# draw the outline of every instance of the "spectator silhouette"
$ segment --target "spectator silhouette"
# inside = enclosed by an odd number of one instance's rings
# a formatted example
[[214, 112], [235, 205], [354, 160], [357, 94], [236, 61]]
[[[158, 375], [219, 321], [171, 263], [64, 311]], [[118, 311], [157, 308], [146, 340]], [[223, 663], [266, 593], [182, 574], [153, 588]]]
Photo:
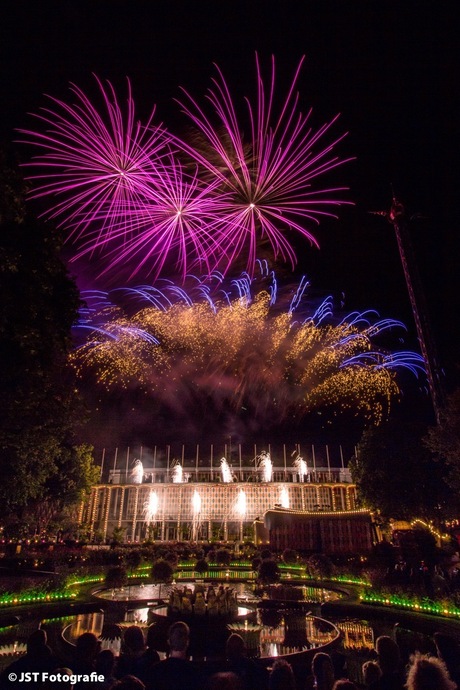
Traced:
[[436, 647], [438, 658], [443, 661], [448, 671], [450, 677], [459, 687], [460, 683], [460, 648], [458, 642], [454, 639], [442, 633], [436, 632], [434, 635], [434, 640]]
[[[47, 644], [47, 636], [45, 630], [39, 629], [31, 634], [27, 641], [27, 649], [26, 654], [8, 666], [3, 672], [0, 677], [0, 688], [11, 688], [22, 687], [24, 684], [17, 681], [10, 681], [9, 674], [15, 674], [19, 678], [22, 673], [33, 672], [50, 672], [59, 667], [60, 663]], [[27, 689], [32, 690], [42, 686], [41, 681], [30, 680], [27, 684]]]
[[269, 690], [296, 690], [296, 682], [292, 667], [288, 662], [282, 659], [280, 659], [274, 662], [269, 678]]
[[211, 676], [208, 682], [207, 690], [242, 690], [242, 685], [241, 680], [235, 673], [227, 672], [219, 672]]
[[89, 674], [95, 670], [95, 660], [100, 648], [100, 644], [96, 636], [93, 633], [87, 632], [79, 636], [76, 642], [72, 664], [71, 664], [74, 674]]
[[143, 682], [136, 677], [132, 675], [126, 675], [111, 686], [111, 690], [145, 690], [145, 686]]
[[440, 659], [426, 655], [417, 655], [411, 658], [412, 663], [408, 673], [406, 686], [407, 690], [455, 690], [457, 687], [456, 683], [451, 680], [445, 665]]
[[104, 675], [104, 682], [98, 682], [98, 688], [101, 690], [107, 690], [112, 687], [116, 680], [114, 672], [115, 672], [116, 660], [114, 653], [110, 649], [106, 649], [99, 652], [95, 660], [95, 670], [98, 675]]
[[168, 634], [169, 657], [152, 667], [147, 684], [148, 690], [201, 690], [201, 685], [198, 673], [194, 666], [188, 659], [188, 650], [190, 639], [190, 634], [189, 627], [183, 622], [179, 621], [170, 626]]
[[323, 652], [319, 652], [313, 657], [312, 666], [312, 671], [314, 682], [314, 687], [318, 690], [332, 690], [334, 683], [334, 670], [332, 661], [329, 655]]
[[147, 684], [150, 677], [150, 673], [153, 667], [160, 662], [160, 657], [155, 648], [155, 638], [157, 633], [156, 626], [153, 624], [148, 628], [146, 642], [147, 648], [139, 659], [137, 666], [137, 675], [144, 684]]
[[[88, 675], [95, 671], [95, 661], [100, 648], [100, 643], [97, 637], [92, 633], [88, 632], [80, 635], [76, 642], [74, 656], [71, 665], [74, 674], [79, 674]], [[74, 685], [75, 690], [88, 690], [88, 684], [81, 681]]]
[[375, 685], [380, 679], [381, 675], [381, 671], [379, 666], [377, 662], [373, 661], [366, 661], [362, 667], [363, 679], [366, 689], [370, 690], [374, 690]]
[[129, 675], [139, 677], [140, 665], [140, 661], [143, 655], [146, 650], [143, 633], [140, 627], [134, 625], [125, 629], [122, 644], [122, 651], [117, 662], [115, 672], [116, 678], [120, 679]]
[[238, 634], [232, 633], [228, 639], [226, 645], [226, 656], [227, 660], [226, 667], [227, 671], [234, 673], [241, 679], [243, 690], [251, 690], [255, 689], [260, 690], [268, 689], [268, 674], [267, 670], [257, 665], [254, 661], [247, 658], [247, 650], [243, 638]]
[[380, 636], [376, 641], [375, 646], [378, 658], [377, 662], [381, 671], [381, 676], [375, 685], [375, 690], [405, 690], [405, 676], [398, 646], [394, 640], [388, 636]]

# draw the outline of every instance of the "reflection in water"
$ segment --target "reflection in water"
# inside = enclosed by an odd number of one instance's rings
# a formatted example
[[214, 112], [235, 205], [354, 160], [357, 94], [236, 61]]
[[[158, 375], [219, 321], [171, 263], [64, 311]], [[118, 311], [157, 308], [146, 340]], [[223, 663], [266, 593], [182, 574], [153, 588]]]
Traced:
[[[339, 632], [333, 624], [327, 621], [299, 611], [270, 611], [271, 617], [275, 612], [279, 618], [268, 621], [267, 610], [258, 610], [256, 624], [247, 620], [225, 626], [229, 630], [241, 634], [245, 640], [249, 655], [264, 658], [281, 656], [301, 652], [327, 644], [338, 638]], [[108, 625], [104, 623], [104, 613], [100, 612], [80, 615], [64, 631], [65, 639], [74, 644], [79, 636], [85, 632], [92, 632], [101, 640], [102, 648], [108, 648], [118, 655], [120, 651], [121, 628], [140, 622], [145, 624], [148, 618], [149, 608], [144, 608], [125, 613], [123, 621]], [[167, 608], [156, 607], [154, 611], [158, 615], [166, 614]], [[241, 615], [251, 614], [251, 610], [240, 606]]]
[[[270, 595], [272, 599], [305, 601], [311, 603], [323, 603], [340, 599], [343, 595], [336, 591], [318, 587], [307, 586], [280, 585], [272, 588]], [[141, 584], [128, 586], [119, 590], [108, 589], [97, 592], [96, 596], [105, 599], [124, 601], [128, 600], [132, 601], [153, 599], [159, 599], [159, 584]], [[251, 585], [241, 582], [232, 582], [231, 587], [236, 593], [239, 600], [250, 601], [258, 601], [261, 597], [254, 597]], [[163, 585], [161, 587], [162, 598], [167, 598], [175, 585]], [[194, 583], [181, 579], [181, 586], [190, 587], [194, 592]]]
[[102, 632], [104, 621], [104, 612], [92, 612], [94, 613], [81, 614], [77, 615], [71, 625], [66, 628], [66, 639], [74, 643], [78, 637], [84, 633], [90, 632], [99, 638]]
[[285, 612], [279, 625], [272, 627], [263, 626], [260, 631], [259, 648], [259, 654], [261, 658], [279, 656], [300, 652], [327, 644], [338, 638], [339, 633], [335, 626], [329, 622], [301, 612], [291, 611], [293, 612]]
[[101, 649], [111, 649], [116, 656], [119, 655], [121, 647], [121, 628], [116, 624], [103, 625], [105, 617], [103, 612], [93, 612], [95, 613], [80, 614], [76, 616], [73, 622], [64, 629], [62, 637], [74, 645], [81, 634], [89, 632], [93, 633], [100, 641], [101, 645]]
[[[229, 635], [229, 630], [237, 632], [243, 636], [247, 644], [250, 656], [271, 658], [327, 643], [334, 639], [334, 629], [328, 622], [285, 608], [278, 622], [278, 629], [272, 629], [254, 614], [228, 626], [223, 625], [218, 629], [224, 631], [223, 639], [213, 632], [209, 634], [209, 628], [199, 623], [191, 637], [201, 637], [205, 644], [215, 642], [213, 649], [220, 653], [225, 646], [225, 636]], [[31, 615], [26, 617], [17, 624], [0, 629], [0, 671], [25, 652], [27, 639], [32, 632], [40, 627], [51, 632], [51, 639], [55, 638], [63, 632], [65, 639], [74, 642], [83, 632], [90, 631], [103, 638], [103, 647], [109, 647], [118, 653], [122, 628], [134, 624], [147, 625], [150, 607], [138, 607], [116, 617], [110, 610], [104, 621], [104, 614], [100, 612], [90, 614], [66, 616], [50, 619], [42, 619], [39, 607], [32, 608]], [[397, 628], [395, 632], [391, 618], [384, 623], [379, 619], [376, 623], [343, 618], [339, 620], [333, 619], [335, 624], [343, 633], [342, 651], [345, 657], [349, 675], [356, 682], [362, 682], [361, 666], [370, 657], [375, 637], [382, 634], [391, 635], [396, 634], [398, 643], [403, 646], [404, 659], [417, 648], [424, 653], [433, 649], [433, 639], [417, 630], [418, 618], [413, 618], [414, 628], [410, 630]], [[240, 603], [260, 601], [245, 584], [232, 582], [232, 586], [238, 589]], [[166, 620], [163, 633], [165, 640], [168, 625]]]
[[374, 636], [373, 629], [363, 621], [342, 621], [337, 624], [337, 626], [342, 633], [342, 644], [345, 650], [350, 650], [363, 651], [365, 650], [374, 651]]
[[[154, 584], [136, 585], [128, 586], [122, 589], [113, 591], [112, 589], [102, 590], [96, 593], [96, 597], [113, 600], [117, 601], [154, 600], [159, 598], [160, 585]], [[241, 583], [232, 582], [231, 587], [236, 593], [239, 599], [248, 600], [253, 598], [251, 586]], [[167, 585], [161, 584], [161, 591], [162, 598], [168, 598], [171, 591], [175, 588], [176, 584]], [[181, 580], [181, 586], [186, 586], [190, 588], [194, 591], [195, 583]]]
[[128, 611], [125, 615], [125, 620], [118, 624], [122, 627], [128, 627], [131, 625], [136, 625], [140, 627], [148, 627], [149, 623], [149, 607], [145, 607]]
[[257, 624], [253, 625], [247, 622], [226, 626], [231, 630], [240, 634], [245, 641], [250, 656], [258, 656], [262, 658], [282, 656], [301, 652], [328, 644], [338, 638], [340, 633], [334, 625], [328, 621], [297, 611], [282, 611], [270, 609], [257, 609]]
[[11, 663], [21, 656], [26, 653], [27, 649], [25, 643], [21, 643], [16, 640], [9, 644], [0, 644], [0, 657], [2, 658], [2, 662], [0, 668], [2, 668], [10, 663]]
[[[243, 634], [250, 656], [266, 658], [301, 652], [328, 644], [339, 638], [339, 632], [334, 625], [297, 608], [287, 608], [282, 605], [258, 608], [256, 613], [244, 604], [260, 602], [260, 598], [255, 597], [249, 584], [232, 582], [232, 589], [237, 595], [238, 601], [237, 616], [241, 619], [227, 626], [227, 629]], [[116, 622], [121, 628], [132, 624], [147, 625], [152, 618], [148, 613], [153, 613], [158, 617], [164, 618], [163, 627], [167, 620], [168, 607], [152, 605], [158, 597], [158, 585], [149, 584], [145, 585], [135, 585], [115, 594], [117, 600], [152, 600], [150, 607], [138, 608], [125, 613], [125, 620]], [[271, 594], [274, 599], [291, 599], [299, 602], [320, 603], [340, 598], [341, 593], [316, 587], [301, 586], [295, 587], [282, 585], [271, 589]], [[198, 622], [190, 609], [190, 617], [186, 620], [195, 627], [194, 634], [197, 647], [207, 647], [212, 637], [217, 645], [218, 630], [213, 628], [213, 634], [209, 634], [209, 624], [218, 624], [218, 620], [207, 619]], [[87, 621], [87, 629], [95, 633], [98, 637], [107, 638], [103, 631], [103, 614], [97, 613], [93, 622]], [[80, 617], [69, 629], [69, 635], [74, 639], [83, 632], [86, 617]], [[188, 581], [180, 584], [189, 591], [192, 602], [195, 589], [195, 583]], [[98, 593], [99, 597], [113, 599], [112, 590], [104, 590]], [[158, 630], [162, 646], [165, 644], [164, 634]], [[222, 634], [226, 631], [224, 616], [221, 621]], [[176, 588], [172, 585], [164, 593], [165, 597]], [[203, 648], [202, 653], [206, 655], [207, 651]]]
[[[160, 616], [167, 617], [168, 613], [168, 606], [157, 606], [150, 610], [152, 610], [156, 615]], [[237, 616], [240, 617], [246, 616], [252, 613], [254, 610], [241, 606], [237, 606]], [[148, 611], [150, 609], [145, 609]]]

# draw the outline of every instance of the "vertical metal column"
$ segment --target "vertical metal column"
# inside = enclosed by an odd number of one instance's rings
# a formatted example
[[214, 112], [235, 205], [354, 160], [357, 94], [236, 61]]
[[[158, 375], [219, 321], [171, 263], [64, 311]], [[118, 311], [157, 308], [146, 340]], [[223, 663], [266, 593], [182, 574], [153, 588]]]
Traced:
[[440, 375], [440, 371], [435, 344], [432, 335], [427, 307], [410, 236], [408, 228], [404, 206], [394, 197], [392, 201], [392, 206], [389, 213], [383, 213], [393, 225], [396, 237], [407, 288], [411, 305], [419, 343], [424, 362], [436, 420], [439, 424], [439, 414], [444, 402], [444, 393]]

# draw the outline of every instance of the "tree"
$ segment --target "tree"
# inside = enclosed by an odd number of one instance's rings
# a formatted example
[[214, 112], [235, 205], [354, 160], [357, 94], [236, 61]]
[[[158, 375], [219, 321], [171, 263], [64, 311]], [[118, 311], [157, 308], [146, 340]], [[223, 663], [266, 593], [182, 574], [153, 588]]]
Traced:
[[119, 527], [114, 527], [112, 535], [112, 548], [116, 547], [122, 544], [123, 542], [126, 529], [126, 528], [121, 526]]
[[309, 574], [314, 577], [321, 580], [330, 578], [332, 576], [334, 568], [331, 560], [326, 554], [312, 554], [307, 560], [306, 564]]
[[155, 583], [160, 583], [159, 594], [159, 600], [161, 597], [161, 584], [164, 583], [166, 584], [171, 582], [173, 578], [174, 571], [172, 565], [167, 561], [163, 559], [159, 559], [153, 564], [152, 568], [151, 575]]
[[195, 565], [195, 571], [200, 573], [204, 573], [208, 571], [209, 567], [208, 563], [205, 558], [202, 558], [198, 559]]
[[446, 468], [442, 463], [434, 465], [432, 455], [422, 442], [424, 429], [417, 424], [399, 423], [390, 421], [365, 432], [359, 444], [357, 455], [349, 464], [353, 480], [356, 484], [359, 498], [362, 505], [379, 512], [384, 519], [394, 518], [407, 519], [418, 517], [427, 519], [438, 518], [442, 513], [449, 514], [452, 498], [452, 493], [445, 482]]
[[137, 549], [130, 549], [125, 557], [125, 561], [127, 566], [131, 573], [137, 570], [140, 565], [142, 561], [142, 557], [141, 552]]
[[126, 569], [122, 566], [114, 566], [109, 569], [106, 575], [105, 580], [105, 584], [107, 588], [114, 589], [118, 589], [123, 587], [127, 584], [128, 580]]
[[276, 561], [272, 559], [266, 559], [261, 561], [258, 571], [258, 581], [262, 584], [274, 584], [280, 581], [281, 574], [278, 565]]
[[287, 548], [283, 551], [282, 558], [284, 563], [289, 564], [295, 564], [297, 563], [298, 555], [296, 550]]
[[230, 564], [231, 560], [231, 553], [226, 549], [221, 548], [223, 549], [218, 549], [216, 553], [216, 561], [217, 563], [222, 565], [227, 566]]
[[446, 406], [440, 412], [438, 425], [429, 429], [424, 441], [426, 445], [433, 454], [435, 460], [443, 465], [445, 462], [448, 470], [446, 480], [450, 487], [455, 491], [457, 495], [460, 493], [460, 389], [458, 389], [448, 397]]
[[39, 222], [23, 209], [23, 187], [18, 174], [8, 168], [0, 160], [0, 288], [2, 296], [0, 315], [0, 358], [2, 363], [0, 386], [0, 517], [5, 524], [19, 520], [30, 523], [30, 529], [38, 529], [58, 514], [65, 504], [70, 505], [79, 500], [95, 477], [88, 447], [78, 447], [75, 442], [77, 426], [84, 415], [77, 396], [73, 372], [68, 363], [68, 355], [71, 345], [71, 328], [77, 317], [80, 304], [79, 293], [60, 258], [60, 238], [52, 225]]
[[89, 495], [91, 488], [99, 479], [99, 468], [94, 465], [93, 454], [93, 448], [85, 444], [76, 446], [65, 446], [60, 448], [56, 455], [54, 462], [54, 471], [47, 479], [43, 488], [42, 495], [28, 507], [28, 512], [33, 511], [35, 517], [42, 527], [46, 528], [52, 519], [57, 524], [63, 523], [74, 517], [79, 504]]

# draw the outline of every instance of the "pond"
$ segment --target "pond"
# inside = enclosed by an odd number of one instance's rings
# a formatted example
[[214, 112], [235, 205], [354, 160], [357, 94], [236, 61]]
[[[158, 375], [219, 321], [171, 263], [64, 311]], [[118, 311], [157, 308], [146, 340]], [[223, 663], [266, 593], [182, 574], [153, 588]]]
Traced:
[[[191, 653], [196, 659], [221, 655], [230, 632], [238, 632], [245, 639], [249, 655], [267, 661], [278, 656], [288, 656], [289, 661], [303, 660], [319, 647], [333, 643], [353, 679], [360, 682], [362, 663], [372, 657], [375, 639], [382, 634], [390, 635], [396, 638], [405, 658], [416, 649], [425, 652], [434, 650], [432, 635], [443, 623], [435, 618], [413, 617], [405, 626], [397, 625], [398, 613], [394, 611], [366, 619], [338, 616], [328, 613], [325, 621], [320, 614], [320, 602], [338, 599], [340, 593], [320, 588], [297, 587], [293, 602], [266, 601], [255, 596], [251, 584], [231, 582], [231, 586], [238, 594], [238, 614], [234, 620], [223, 619], [210, 625], [203, 625], [203, 618], [187, 619], [192, 631], [192, 644]], [[98, 595], [106, 611], [97, 605], [83, 613], [74, 605], [68, 604], [67, 615], [52, 619], [43, 619], [39, 608], [16, 623], [10, 615], [11, 624], [0, 629], [0, 669], [4, 668], [25, 651], [25, 643], [31, 632], [41, 626], [48, 632], [50, 645], [61, 651], [63, 643], [69, 647], [83, 632], [91, 631], [101, 639], [102, 646], [119, 652], [122, 628], [135, 624], [146, 627], [154, 621], [157, 627], [157, 647], [162, 654], [166, 651], [166, 631], [171, 621], [167, 616], [167, 608], [157, 604], [157, 584], [131, 587], [112, 598], [112, 591], [100, 591]]]
[[[340, 634], [336, 626], [325, 620], [297, 610], [259, 609], [255, 610], [245, 609], [244, 620], [229, 623], [217, 620], [210, 622], [195, 618], [187, 620], [191, 630], [191, 641], [190, 652], [193, 658], [203, 659], [222, 656], [226, 640], [231, 632], [236, 632], [244, 638], [250, 657], [264, 659], [300, 653], [326, 645], [338, 639]], [[64, 639], [73, 644], [83, 632], [92, 632], [99, 637], [103, 648], [111, 648], [116, 654], [120, 651], [122, 628], [135, 624], [146, 627], [153, 622], [156, 627], [156, 648], [161, 652], [167, 652], [167, 633], [171, 620], [167, 615], [167, 607], [161, 607], [129, 609], [117, 620], [112, 612], [97, 612], [78, 615], [72, 622], [67, 624], [63, 631]]]
[[[186, 581], [181, 581], [179, 585], [174, 582], [168, 585], [150, 584], [131, 585], [120, 589], [105, 589], [95, 592], [95, 596], [106, 600], [119, 601], [155, 601], [160, 597], [167, 599], [172, 591], [178, 587], [189, 587], [194, 591], [196, 582]], [[306, 586], [293, 586], [289, 585], [290, 599], [314, 603], [324, 603], [336, 600], [343, 596], [340, 592], [320, 587]], [[229, 586], [237, 593], [238, 601], [244, 603], [252, 601], [258, 601], [260, 597], [254, 597], [254, 587], [253, 583], [237, 582], [225, 583], [225, 586]], [[273, 588], [274, 597], [278, 588]], [[206, 581], [206, 588], [210, 583]], [[219, 585], [215, 583], [215, 588]]]

